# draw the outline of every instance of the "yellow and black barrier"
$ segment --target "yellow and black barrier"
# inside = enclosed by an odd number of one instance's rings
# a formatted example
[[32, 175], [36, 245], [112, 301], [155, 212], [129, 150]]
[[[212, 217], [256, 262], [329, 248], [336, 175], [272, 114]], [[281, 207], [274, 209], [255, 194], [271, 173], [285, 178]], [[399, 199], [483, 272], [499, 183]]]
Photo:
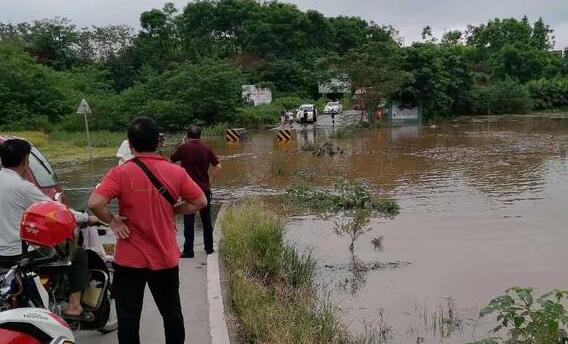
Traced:
[[226, 141], [229, 143], [237, 143], [241, 141], [242, 141], [243, 137], [241, 133], [243, 132], [239, 129], [227, 129], [225, 135]]
[[292, 141], [292, 131], [289, 129], [280, 129], [282, 130], [278, 130], [278, 142], [288, 142]]

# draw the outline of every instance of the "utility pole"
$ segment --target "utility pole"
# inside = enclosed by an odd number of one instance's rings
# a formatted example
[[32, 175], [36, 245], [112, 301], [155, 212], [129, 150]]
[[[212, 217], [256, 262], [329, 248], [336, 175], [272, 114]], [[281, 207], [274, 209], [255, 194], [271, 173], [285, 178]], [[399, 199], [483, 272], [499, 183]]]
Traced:
[[94, 165], [92, 147], [88, 122], [87, 114], [91, 114], [92, 112], [90, 107], [86, 100], [87, 99], [82, 99], [82, 100], [77, 110], [77, 114], [83, 114], [85, 121], [86, 132], [88, 148], [89, 148], [89, 153], [91, 169], [91, 188], [94, 188]]

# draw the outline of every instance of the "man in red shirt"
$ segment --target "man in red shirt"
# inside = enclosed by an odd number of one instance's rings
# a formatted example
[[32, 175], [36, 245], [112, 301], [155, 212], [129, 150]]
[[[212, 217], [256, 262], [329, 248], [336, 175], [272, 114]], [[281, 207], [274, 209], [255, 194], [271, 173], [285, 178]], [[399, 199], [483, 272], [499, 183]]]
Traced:
[[[117, 238], [114, 261], [115, 271], [113, 285], [113, 293], [115, 297], [118, 321], [118, 339], [121, 344], [140, 344], [139, 329], [145, 286], [148, 285], [164, 321], [166, 344], [182, 344], [185, 340], [185, 332], [179, 294], [179, 272], [178, 265], [180, 254], [176, 239], [175, 216], [195, 213], [207, 205], [207, 200], [198, 185], [193, 182], [184, 169], [171, 163], [155, 153], [159, 143], [159, 131], [155, 121], [146, 117], [139, 117], [130, 121], [128, 129], [128, 138], [134, 158], [110, 171], [89, 198], [88, 207], [103, 221], [109, 223]], [[109, 202], [116, 198], [119, 204], [119, 214], [112, 214], [108, 207]]]
[[[183, 144], [171, 155], [171, 162], [181, 162], [181, 166], [185, 169], [191, 178], [196, 182], [207, 197], [208, 203], [206, 208], [200, 210], [200, 215], [203, 226], [204, 245], [206, 253], [210, 254], [214, 252], [213, 243], [213, 227], [211, 217], [211, 203], [212, 199], [211, 186], [221, 167], [217, 156], [211, 149], [201, 141], [201, 128], [196, 125], [191, 125], [188, 129], [187, 134], [187, 138]], [[184, 234], [185, 240], [182, 258], [193, 258], [194, 254], [193, 246], [194, 242], [194, 229], [195, 215], [184, 215]], [[211, 165], [213, 169], [210, 181], [209, 174], [209, 169]]]

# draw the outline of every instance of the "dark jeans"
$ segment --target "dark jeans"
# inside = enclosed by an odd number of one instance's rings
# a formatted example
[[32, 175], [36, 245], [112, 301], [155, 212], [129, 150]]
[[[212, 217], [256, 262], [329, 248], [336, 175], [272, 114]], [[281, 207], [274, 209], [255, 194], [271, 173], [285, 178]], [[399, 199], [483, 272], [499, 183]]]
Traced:
[[183, 344], [185, 340], [185, 334], [184, 321], [181, 307], [179, 291], [179, 267], [162, 270], [154, 270], [124, 267], [114, 264], [113, 294], [115, 298], [118, 322], [118, 339], [120, 344], [140, 344], [140, 320], [143, 303], [145, 287], [147, 283], [151, 293], [163, 319], [166, 344]]
[[[203, 231], [204, 243], [205, 250], [213, 250], [213, 228], [211, 216], [211, 207], [212, 195], [210, 190], [205, 193], [208, 203], [207, 207], [203, 208], [199, 212], [203, 227]], [[191, 215], [184, 215], [184, 233], [185, 241], [183, 251], [184, 253], [188, 253], [193, 252], [194, 241], [195, 233], [195, 214]]]

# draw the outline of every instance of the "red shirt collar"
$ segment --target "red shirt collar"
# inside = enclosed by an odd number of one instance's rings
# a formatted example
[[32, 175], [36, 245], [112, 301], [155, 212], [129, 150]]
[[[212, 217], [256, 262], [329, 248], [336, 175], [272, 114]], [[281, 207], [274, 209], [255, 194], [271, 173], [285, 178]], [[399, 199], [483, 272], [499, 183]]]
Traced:
[[167, 159], [156, 153], [136, 153], [135, 152], [134, 157], [151, 159], [162, 160], [167, 160]]

